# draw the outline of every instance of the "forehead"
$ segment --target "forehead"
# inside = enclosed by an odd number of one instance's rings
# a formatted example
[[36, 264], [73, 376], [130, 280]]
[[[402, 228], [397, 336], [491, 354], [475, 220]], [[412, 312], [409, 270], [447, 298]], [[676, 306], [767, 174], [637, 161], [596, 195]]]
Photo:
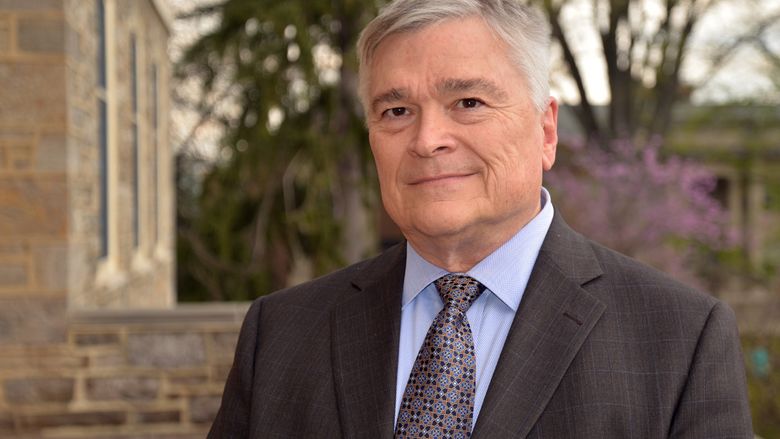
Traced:
[[510, 53], [506, 44], [490, 29], [482, 18], [474, 16], [470, 17], [450, 19], [426, 26], [418, 30], [389, 35], [377, 46], [370, 63], [367, 79], [369, 96], [383, 92], [389, 88], [400, 88], [418, 86], [410, 83], [422, 80], [432, 84], [440, 84], [448, 78], [461, 78], [466, 79], [483, 78], [499, 84], [508, 80], [515, 80], [517, 72], [510, 60]]

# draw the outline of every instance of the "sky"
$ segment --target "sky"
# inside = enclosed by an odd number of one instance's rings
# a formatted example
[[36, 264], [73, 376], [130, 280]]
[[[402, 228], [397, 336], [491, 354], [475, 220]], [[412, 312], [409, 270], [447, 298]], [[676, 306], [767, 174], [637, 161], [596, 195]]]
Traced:
[[[780, 90], [769, 78], [771, 67], [764, 57], [750, 44], [743, 44], [716, 74], [710, 75], [709, 63], [707, 54], [716, 48], [729, 45], [754, 26], [757, 18], [777, 16], [775, 24], [767, 29], [765, 39], [774, 52], [780, 55], [780, 0], [720, 0], [714, 2], [697, 25], [691, 38], [689, 56], [683, 66], [682, 76], [684, 80], [694, 83], [705, 82], [692, 96], [693, 102], [699, 104], [746, 100], [755, 100], [776, 103], [780, 102]], [[571, 0], [562, 12], [562, 18], [567, 36], [578, 59], [590, 100], [598, 105], [609, 102], [609, 94], [606, 76], [606, 68], [600, 55], [601, 47], [599, 36], [593, 28], [587, 25], [593, 22], [592, 0]], [[552, 72], [553, 94], [567, 102], [573, 102], [578, 100], [574, 82]], [[649, 17], [661, 18], [661, 1], [647, 0], [645, 9]], [[780, 70], [775, 69], [774, 75], [780, 76]]]

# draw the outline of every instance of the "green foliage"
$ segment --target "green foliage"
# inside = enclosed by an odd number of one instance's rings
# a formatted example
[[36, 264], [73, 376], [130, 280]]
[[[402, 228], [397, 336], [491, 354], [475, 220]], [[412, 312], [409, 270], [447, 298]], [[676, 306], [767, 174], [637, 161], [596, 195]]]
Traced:
[[[370, 191], [374, 181], [359, 102], [357, 98], [354, 50], [358, 30], [376, 13], [372, 6], [357, 1], [291, 0], [286, 1], [229, 0], [221, 4], [203, 7], [190, 14], [190, 18], [216, 13], [220, 18], [219, 25], [188, 49], [177, 67], [177, 77], [182, 81], [196, 80], [205, 93], [195, 105], [202, 116], [220, 124], [223, 134], [217, 161], [201, 161], [184, 151], [177, 160], [178, 179], [179, 279], [180, 300], [246, 300], [285, 286], [296, 264], [303, 262], [311, 276], [326, 272], [345, 263], [340, 250], [344, 232], [344, 218], [352, 214], [341, 207], [347, 191]], [[203, 171], [202, 183], [195, 185], [197, 172]]]
[[[742, 345], [746, 360], [749, 398], [753, 420], [753, 427], [756, 434], [765, 439], [780, 438], [780, 337], [767, 335], [748, 335], [742, 337]], [[768, 354], [768, 374], [761, 373], [764, 365], [756, 361], [760, 356], [756, 355], [757, 350], [765, 350]]]

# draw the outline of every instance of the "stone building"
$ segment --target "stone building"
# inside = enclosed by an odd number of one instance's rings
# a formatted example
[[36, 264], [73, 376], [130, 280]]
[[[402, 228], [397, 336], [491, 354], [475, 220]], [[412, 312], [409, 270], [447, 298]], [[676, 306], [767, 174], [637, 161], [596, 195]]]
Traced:
[[161, 0], [0, 0], [0, 437], [178, 437], [202, 437], [217, 406], [243, 311], [242, 306], [214, 306], [192, 309], [175, 307], [174, 266], [174, 190], [172, 154], [168, 131], [170, 63], [166, 52], [172, 17]]

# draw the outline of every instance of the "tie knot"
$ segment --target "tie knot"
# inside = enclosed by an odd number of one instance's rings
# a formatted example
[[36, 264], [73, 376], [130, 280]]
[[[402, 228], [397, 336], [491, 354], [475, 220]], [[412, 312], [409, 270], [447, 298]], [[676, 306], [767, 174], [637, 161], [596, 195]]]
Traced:
[[436, 287], [445, 305], [454, 307], [465, 313], [482, 292], [486, 288], [477, 281], [469, 276], [457, 274], [449, 274], [439, 278], [435, 282]]

